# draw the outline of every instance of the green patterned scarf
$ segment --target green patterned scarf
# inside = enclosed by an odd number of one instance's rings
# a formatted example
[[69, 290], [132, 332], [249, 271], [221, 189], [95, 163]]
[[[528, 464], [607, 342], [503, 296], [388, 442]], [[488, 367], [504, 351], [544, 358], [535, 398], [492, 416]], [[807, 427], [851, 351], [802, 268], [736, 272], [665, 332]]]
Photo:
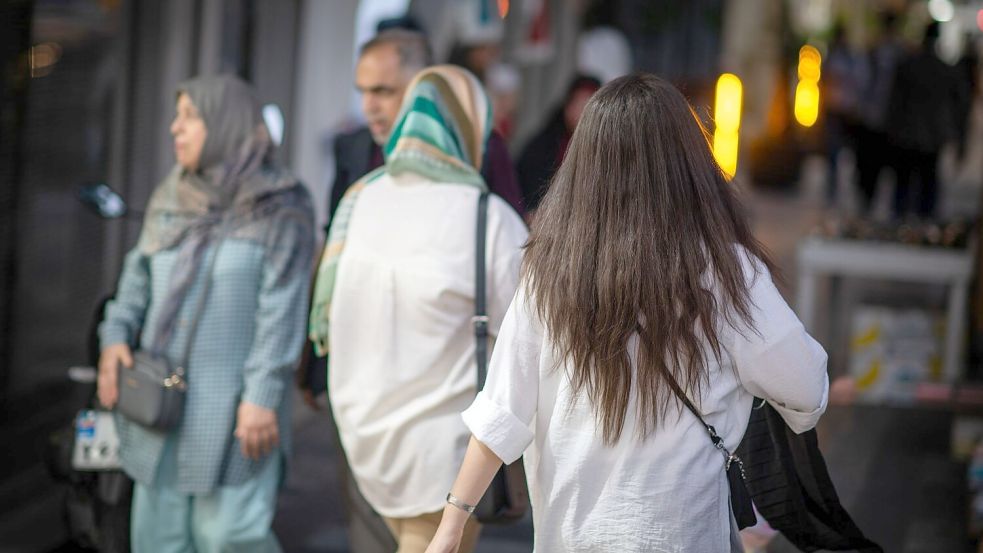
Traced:
[[470, 73], [459, 67], [446, 65], [425, 69], [416, 76], [408, 87], [396, 125], [385, 148], [386, 165], [362, 177], [349, 188], [341, 201], [332, 221], [315, 282], [309, 328], [309, 336], [319, 356], [326, 356], [330, 349], [329, 314], [337, 277], [339, 261], [344, 248], [349, 224], [360, 192], [385, 173], [396, 175], [409, 172], [423, 176], [435, 182], [474, 186], [485, 192], [487, 187], [480, 173], [482, 159], [491, 124], [491, 106], [479, 81]]

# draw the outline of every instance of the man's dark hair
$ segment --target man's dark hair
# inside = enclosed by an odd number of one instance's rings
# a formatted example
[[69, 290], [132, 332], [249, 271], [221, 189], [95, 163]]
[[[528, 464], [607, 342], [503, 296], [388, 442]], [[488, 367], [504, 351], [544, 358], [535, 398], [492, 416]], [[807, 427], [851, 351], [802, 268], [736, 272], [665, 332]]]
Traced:
[[379, 33], [360, 48], [359, 57], [363, 56], [370, 51], [386, 45], [391, 45], [395, 47], [399, 55], [401, 67], [414, 73], [433, 64], [433, 56], [426, 36], [421, 32], [400, 28], [390, 28]]

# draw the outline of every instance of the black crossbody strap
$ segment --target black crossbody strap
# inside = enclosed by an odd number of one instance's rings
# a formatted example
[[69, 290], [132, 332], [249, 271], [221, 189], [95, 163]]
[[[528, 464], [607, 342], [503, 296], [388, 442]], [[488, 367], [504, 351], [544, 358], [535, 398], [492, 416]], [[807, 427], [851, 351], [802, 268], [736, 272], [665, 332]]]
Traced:
[[666, 380], [674, 394], [700, 422], [706, 430], [715, 448], [720, 450], [725, 460], [725, 470], [729, 470], [732, 463], [737, 462], [742, 478], [745, 478], [744, 466], [741, 459], [730, 451], [724, 446], [722, 438], [717, 434], [715, 428], [704, 420], [700, 413], [677, 383], [674, 377], [670, 374]]
[[488, 203], [488, 192], [482, 192], [479, 197], [477, 214], [476, 237], [475, 290], [475, 313], [472, 319], [475, 339], [475, 353], [477, 368], [477, 388], [479, 392], [483, 388], [487, 374], [488, 338], [488, 320], [486, 304], [486, 246]]

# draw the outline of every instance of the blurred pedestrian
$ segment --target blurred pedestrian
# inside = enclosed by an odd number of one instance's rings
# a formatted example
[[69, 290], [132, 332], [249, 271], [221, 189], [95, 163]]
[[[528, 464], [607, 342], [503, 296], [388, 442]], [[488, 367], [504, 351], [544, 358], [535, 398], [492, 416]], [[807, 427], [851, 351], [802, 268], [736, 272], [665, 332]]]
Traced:
[[[479, 195], [489, 189], [480, 173], [492, 121], [489, 101], [476, 77], [456, 66], [437, 66], [423, 70], [411, 81], [385, 150], [386, 164], [350, 187], [335, 215], [318, 273], [311, 316], [311, 337], [320, 355], [329, 354], [329, 398], [349, 466], [362, 495], [385, 520], [402, 553], [422, 552], [436, 529], [444, 499], [467, 445], [468, 431], [458, 415], [476, 394], [475, 334], [473, 329], [475, 308], [476, 227]], [[521, 250], [528, 234], [520, 216], [500, 198], [491, 195], [487, 215], [487, 247], [488, 331], [494, 338], [517, 285]], [[480, 529], [476, 523], [465, 528], [465, 552], [474, 546]]]
[[966, 157], [973, 106], [978, 93], [979, 71], [979, 45], [974, 35], [966, 35], [962, 54], [956, 64], [957, 79], [961, 80], [961, 86], [962, 90], [956, 110], [958, 158], [963, 161]]
[[826, 58], [823, 63], [821, 83], [823, 87], [824, 109], [824, 136], [829, 169], [827, 196], [828, 202], [832, 207], [836, 203], [839, 178], [839, 159], [844, 150], [856, 150], [856, 137], [859, 126], [858, 104], [860, 97], [859, 79], [860, 75], [860, 58], [847, 42], [845, 29], [841, 22], [834, 26]]
[[879, 36], [864, 60], [859, 101], [861, 118], [857, 142], [857, 165], [863, 212], [869, 213], [876, 193], [877, 183], [882, 170], [893, 166], [896, 158], [886, 132], [889, 104], [897, 65], [904, 59], [906, 52], [904, 44], [898, 32], [898, 21], [895, 12], [885, 12], [880, 16], [881, 27]]
[[301, 350], [314, 240], [313, 215], [309, 194], [296, 178], [273, 161], [273, 147], [252, 88], [234, 76], [199, 77], [178, 86], [176, 117], [171, 126], [178, 165], [152, 193], [138, 244], [126, 257], [115, 298], [108, 304], [101, 332], [98, 392], [102, 404], [111, 408], [119, 398], [121, 380], [133, 366], [136, 347], [185, 368], [186, 398], [180, 422], [170, 430], [151, 429], [122, 415], [117, 416], [122, 467], [136, 481], [132, 509], [132, 549], [139, 553], [243, 551], [270, 552], [281, 550], [271, 528], [290, 440], [291, 375]]
[[550, 180], [562, 161], [574, 130], [589, 99], [602, 85], [596, 77], [579, 75], [574, 78], [569, 87], [560, 107], [555, 110], [542, 129], [525, 146], [519, 158], [517, 169], [524, 202], [530, 212], [535, 210], [548, 189]]
[[[349, 187], [361, 177], [383, 165], [383, 152], [397, 119], [405, 91], [415, 75], [433, 62], [427, 37], [419, 31], [396, 26], [382, 31], [362, 46], [356, 66], [355, 85], [362, 95], [361, 106], [367, 124], [349, 133], [338, 136], [334, 142], [335, 176], [330, 196], [329, 224]], [[389, 552], [396, 546], [382, 519], [363, 498], [342, 457], [339, 461], [345, 501], [347, 506], [349, 538], [352, 548], [360, 553]], [[490, 190], [501, 196], [520, 214], [524, 213], [518, 182], [507, 147], [499, 134], [492, 133], [480, 171]], [[316, 409], [315, 397], [327, 391], [327, 371], [325, 361], [309, 352], [301, 366], [298, 378], [306, 403]]]
[[892, 88], [887, 119], [887, 131], [889, 139], [896, 148], [896, 165], [897, 179], [894, 203], [895, 216], [902, 217], [911, 214], [926, 218], [934, 216], [938, 193], [937, 165], [941, 147], [958, 137], [958, 107], [966, 91], [954, 69], [939, 59], [935, 51], [939, 33], [939, 23], [934, 22], [926, 28], [920, 50], [901, 63], [897, 69]]

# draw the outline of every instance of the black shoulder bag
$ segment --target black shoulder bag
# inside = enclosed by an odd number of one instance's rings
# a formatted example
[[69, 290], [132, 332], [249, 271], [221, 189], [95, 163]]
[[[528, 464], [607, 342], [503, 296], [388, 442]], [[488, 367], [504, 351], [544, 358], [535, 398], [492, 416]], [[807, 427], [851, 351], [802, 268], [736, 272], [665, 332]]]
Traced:
[[[479, 521], [485, 524], [505, 524], [515, 522], [524, 516], [529, 504], [527, 486], [522, 459], [521, 458], [510, 464], [504, 465], [499, 469], [486, 492], [477, 505], [474, 514]], [[479, 196], [476, 239], [475, 314], [473, 321], [476, 344], [477, 384], [478, 391], [483, 389], [487, 375], [488, 337], [488, 318], [486, 308], [486, 266], [485, 261], [488, 200], [489, 193], [485, 192]]]
[[714, 446], [724, 455], [732, 509], [739, 528], [743, 529], [756, 523], [755, 506], [772, 528], [780, 532], [794, 545], [803, 551], [856, 551], [860, 553], [882, 553], [883, 549], [866, 537], [840, 503], [819, 447], [815, 428], [798, 435], [789, 429], [779, 413], [764, 400], [756, 398], [745, 434], [736, 451], [732, 453], [724, 447], [713, 426], [707, 423], [673, 380], [670, 385], [677, 396], [705, 427]]
[[748, 426], [738, 451], [745, 464], [746, 483], [758, 511], [774, 530], [779, 531], [794, 545], [803, 551], [855, 551], [859, 553], [883, 553], [882, 548], [864, 535], [840, 502], [819, 447], [815, 428], [799, 434], [792, 432], [778, 412], [769, 403], [755, 399], [762, 404], [752, 409]]

